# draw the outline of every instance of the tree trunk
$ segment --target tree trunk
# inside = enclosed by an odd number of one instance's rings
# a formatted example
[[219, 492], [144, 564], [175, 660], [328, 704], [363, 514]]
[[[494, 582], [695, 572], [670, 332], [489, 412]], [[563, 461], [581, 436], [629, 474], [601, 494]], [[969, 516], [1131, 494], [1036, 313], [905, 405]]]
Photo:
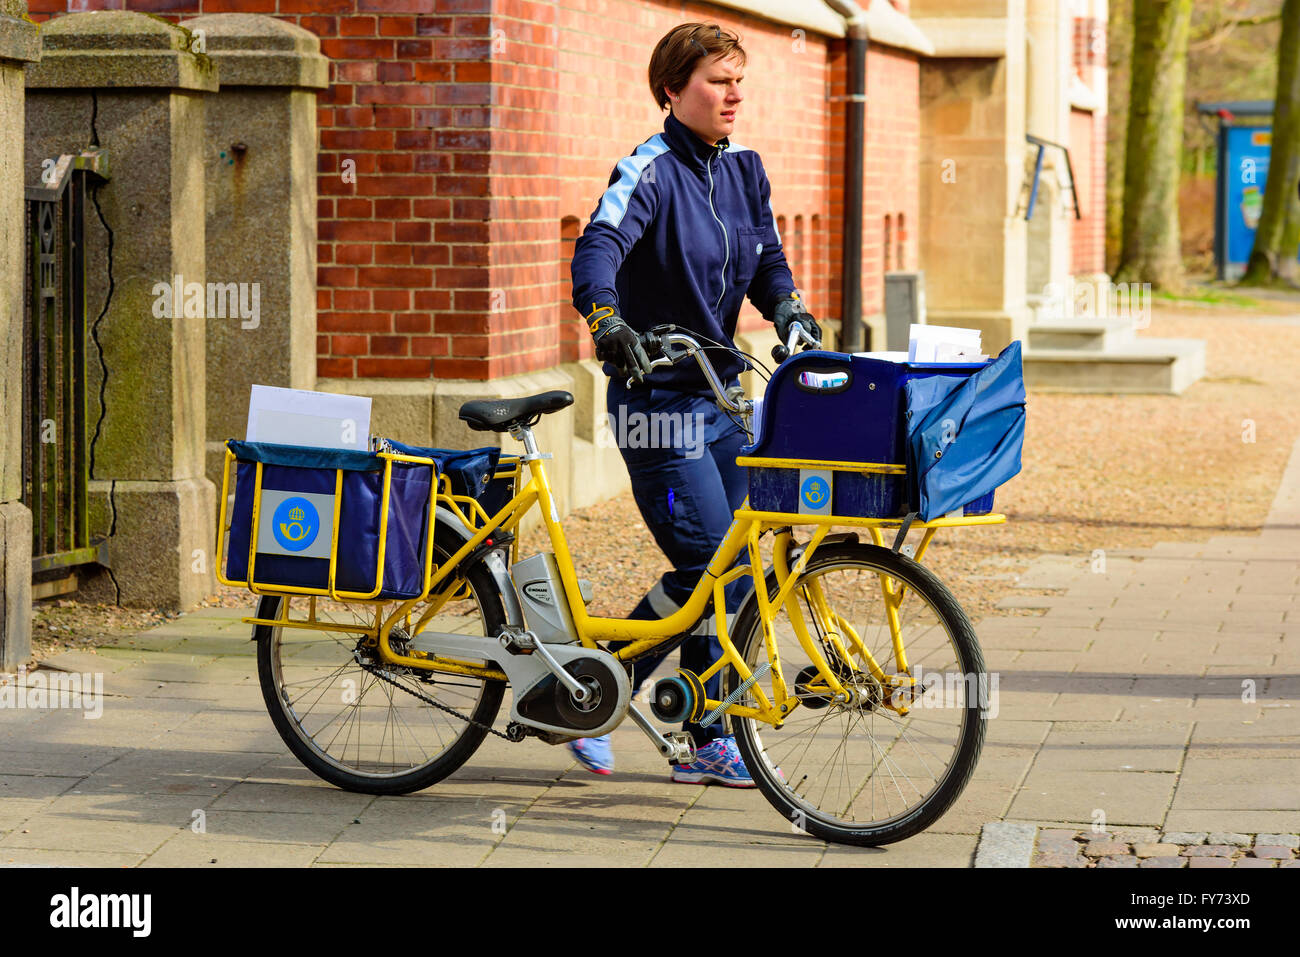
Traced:
[[1183, 282], [1178, 205], [1182, 145], [1186, 57], [1192, 6], [1191, 0], [1135, 0], [1133, 10], [1133, 39], [1120, 255], [1116, 278], [1121, 281], [1149, 282], [1157, 288], [1179, 289]]
[[1278, 72], [1274, 106], [1271, 152], [1261, 215], [1248, 265], [1242, 280], [1242, 284], [1265, 284], [1279, 279], [1288, 280], [1294, 276], [1300, 235], [1300, 199], [1296, 196], [1300, 182], [1300, 0], [1286, 0], [1282, 15], [1283, 25], [1278, 47]]
[[1116, 275], [1121, 245], [1124, 179], [1125, 140], [1127, 128], [1132, 35], [1131, 10], [1127, 4], [1113, 1], [1110, 5], [1110, 17], [1106, 29], [1108, 108], [1106, 148], [1106, 212], [1105, 253], [1106, 273]]

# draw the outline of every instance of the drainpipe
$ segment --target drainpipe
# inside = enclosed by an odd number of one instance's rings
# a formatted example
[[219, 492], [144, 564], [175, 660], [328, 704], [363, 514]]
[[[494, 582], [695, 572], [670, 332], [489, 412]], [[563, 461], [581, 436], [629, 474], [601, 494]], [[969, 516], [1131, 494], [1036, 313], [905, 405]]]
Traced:
[[862, 292], [863, 196], [865, 108], [867, 100], [866, 85], [866, 61], [869, 43], [869, 33], [866, 21], [866, 11], [853, 0], [824, 0], [827, 4], [845, 19], [848, 45], [848, 58], [846, 112], [846, 140], [849, 146], [845, 158], [845, 206], [843, 226], [844, 239], [842, 265], [843, 288], [842, 302], [841, 349], [846, 352], [863, 351]]

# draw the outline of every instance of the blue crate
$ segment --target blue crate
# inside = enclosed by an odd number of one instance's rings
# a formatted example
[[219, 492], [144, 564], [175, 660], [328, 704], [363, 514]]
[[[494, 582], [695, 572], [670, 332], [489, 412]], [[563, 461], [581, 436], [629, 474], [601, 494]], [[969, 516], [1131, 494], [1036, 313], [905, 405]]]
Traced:
[[[742, 464], [748, 464], [750, 508], [792, 514], [811, 510], [801, 507], [801, 477], [811, 471], [831, 473], [829, 514], [848, 517], [895, 518], [916, 510], [919, 496], [908, 453], [905, 383], [912, 379], [935, 376], [965, 379], [990, 364], [986, 362], [963, 364], [910, 364], [826, 351], [805, 351], [779, 365], [768, 384], [761, 407], [758, 443], [741, 449]], [[992, 491], [963, 506], [965, 516], [991, 513], [994, 495]], [[848, 463], [873, 466], [870, 471], [845, 470]], [[765, 460], [764, 464], [751, 464], [754, 459]]]
[[[223, 583], [263, 590], [325, 595], [341, 598], [410, 599], [425, 593], [431, 572], [431, 503], [436, 492], [437, 463], [430, 459], [407, 461], [391, 454], [301, 447], [230, 440], [224, 482], [222, 534], [228, 542]], [[228, 531], [223, 518], [231, 464], [235, 467], [234, 500]], [[337, 537], [334, 533], [334, 511], [338, 511]], [[388, 482], [388, 501], [384, 503], [384, 482]]]

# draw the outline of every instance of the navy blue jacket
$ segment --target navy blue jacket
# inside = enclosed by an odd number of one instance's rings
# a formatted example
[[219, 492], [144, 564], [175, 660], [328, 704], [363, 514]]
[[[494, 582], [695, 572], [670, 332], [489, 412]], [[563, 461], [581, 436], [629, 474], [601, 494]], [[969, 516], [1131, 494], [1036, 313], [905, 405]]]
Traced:
[[[632, 329], [641, 332], [669, 322], [732, 346], [737, 319], [745, 295], [769, 321], [777, 301], [795, 290], [771, 209], [770, 186], [758, 154], [726, 139], [711, 147], [669, 113], [662, 133], [651, 137], [615, 166], [608, 186], [577, 244], [572, 265], [573, 305], [586, 318], [596, 306], [612, 305]], [[658, 369], [647, 379], [654, 387], [694, 391], [708, 388], [694, 361]], [[742, 361], [716, 350], [708, 355], [725, 382], [743, 370]], [[616, 374], [613, 365], [605, 363], [605, 374]]]

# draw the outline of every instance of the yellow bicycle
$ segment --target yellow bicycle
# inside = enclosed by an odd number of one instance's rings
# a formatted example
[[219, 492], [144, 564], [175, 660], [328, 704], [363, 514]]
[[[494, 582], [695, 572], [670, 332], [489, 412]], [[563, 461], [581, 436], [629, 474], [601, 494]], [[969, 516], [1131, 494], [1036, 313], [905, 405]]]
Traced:
[[[1004, 515], [953, 515], [928, 521], [741, 507], [686, 605], [663, 620], [630, 620], [589, 615], [589, 584], [578, 579], [532, 425], [574, 401], [567, 392], [552, 392], [515, 400], [469, 402], [459, 413], [472, 429], [509, 433], [522, 444], [523, 454], [502, 457], [470, 488], [442, 474], [417, 536], [424, 558], [412, 597], [384, 596], [385, 542], [381, 531], [374, 590], [343, 588], [339, 575], [348, 547], [336, 513], [326, 582], [293, 587], [267, 580], [256, 531], [265, 521], [264, 467], [227, 452], [218, 548], [231, 541], [226, 504], [233, 464], [252, 503], [252, 533], [229, 550], [247, 558], [247, 571], [221, 579], [262, 595], [253, 624], [261, 685], [272, 720], [291, 751], [316, 774], [341, 788], [376, 794], [403, 794], [428, 787], [460, 768], [490, 733], [517, 742], [534, 736], [552, 745], [609, 732], [629, 716], [669, 761], [690, 762], [694, 744], [684, 731], [662, 732], [634, 703], [630, 663], [677, 646], [710, 614], [724, 653], [701, 675], [680, 670], [654, 683], [650, 711], [664, 723], [728, 721], [755, 784], [776, 810], [806, 833], [834, 842], [872, 846], [900, 840], [927, 828], [953, 804], [973, 773], [985, 734], [988, 700], [984, 663], [972, 626], [949, 590], [919, 562], [938, 528], [1004, 522]], [[694, 358], [721, 404], [753, 434], [755, 403], [720, 383], [703, 348], [690, 336], [670, 331], [645, 337], [657, 365]], [[737, 461], [758, 470], [807, 469], [896, 481], [907, 472], [899, 463], [832, 462], [750, 457]], [[435, 464], [434, 451], [388, 445], [377, 453], [382, 466], [380, 517], [397, 501], [400, 469]], [[530, 509], [539, 511], [553, 551], [519, 561], [516, 530]], [[734, 616], [722, 611], [724, 586], [746, 577], [752, 589]], [[722, 700], [707, 698], [703, 683], [722, 672]], [[904, 540], [909, 526], [925, 532], [912, 557]], [[512, 693], [504, 729], [495, 726], [508, 686]], [[898, 529], [891, 548], [882, 533]]]

